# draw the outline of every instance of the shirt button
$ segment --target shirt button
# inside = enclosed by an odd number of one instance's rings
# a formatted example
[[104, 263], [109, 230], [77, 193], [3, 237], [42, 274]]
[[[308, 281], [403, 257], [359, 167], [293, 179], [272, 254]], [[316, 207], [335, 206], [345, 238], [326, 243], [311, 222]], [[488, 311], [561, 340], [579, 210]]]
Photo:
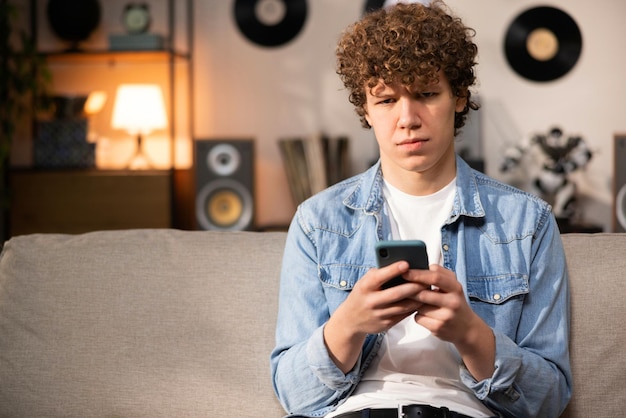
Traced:
[[500, 294], [496, 294], [492, 297], [495, 298], [493, 299], [497, 301], [501, 299], [501, 295]]
[[446, 244], [443, 245], [443, 250], [446, 251], [448, 251], [449, 250], [449, 246]]
[[342, 288], [347, 286], [347, 282], [344, 280], [343, 279], [340, 283], [340, 285]]

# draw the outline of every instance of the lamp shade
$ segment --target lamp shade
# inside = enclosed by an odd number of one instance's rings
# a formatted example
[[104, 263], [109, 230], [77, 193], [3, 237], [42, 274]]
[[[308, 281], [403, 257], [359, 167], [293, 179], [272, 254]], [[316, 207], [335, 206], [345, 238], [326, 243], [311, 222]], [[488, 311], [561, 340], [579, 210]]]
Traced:
[[112, 125], [113, 129], [124, 129], [133, 134], [139, 134], [146, 135], [153, 130], [167, 128], [167, 120], [163, 96], [161, 89], [158, 85], [152, 84], [123, 84], [118, 87], [113, 108]]

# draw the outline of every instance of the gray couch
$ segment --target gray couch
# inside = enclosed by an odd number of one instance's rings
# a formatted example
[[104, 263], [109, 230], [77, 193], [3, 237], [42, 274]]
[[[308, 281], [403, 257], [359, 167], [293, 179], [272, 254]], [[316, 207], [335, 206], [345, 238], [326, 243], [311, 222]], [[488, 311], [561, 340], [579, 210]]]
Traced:
[[[279, 271], [285, 237], [283, 232], [212, 232], [164, 230], [126, 230], [75, 235], [32, 235], [13, 238], [4, 246], [0, 262], [0, 417], [279, 417], [284, 414], [271, 389], [268, 360], [273, 341]], [[573, 314], [572, 359], [575, 382], [574, 397], [566, 417], [621, 416], [626, 402], [626, 358], [623, 347], [626, 343], [626, 292], [623, 285], [626, 274], [626, 234], [564, 235], [571, 275]]]

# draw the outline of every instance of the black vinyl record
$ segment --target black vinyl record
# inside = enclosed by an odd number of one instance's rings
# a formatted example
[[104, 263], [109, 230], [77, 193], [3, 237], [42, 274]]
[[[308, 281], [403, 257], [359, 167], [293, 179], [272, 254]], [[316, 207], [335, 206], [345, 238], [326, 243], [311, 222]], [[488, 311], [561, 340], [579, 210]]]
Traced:
[[366, 0], [363, 9], [364, 14], [375, 11], [382, 8], [384, 6], [385, 0]]
[[276, 47], [287, 43], [297, 36], [304, 25], [307, 15], [307, 0], [236, 0], [234, 4], [234, 13], [236, 24], [243, 35], [249, 40], [256, 44], [266, 47]]
[[542, 82], [554, 80], [564, 75], [572, 69], [579, 59], [582, 49], [582, 37], [578, 25], [568, 14], [557, 8], [544, 6], [529, 9], [519, 15], [510, 25], [505, 37], [504, 49], [509, 64], [519, 75], [530, 80]]

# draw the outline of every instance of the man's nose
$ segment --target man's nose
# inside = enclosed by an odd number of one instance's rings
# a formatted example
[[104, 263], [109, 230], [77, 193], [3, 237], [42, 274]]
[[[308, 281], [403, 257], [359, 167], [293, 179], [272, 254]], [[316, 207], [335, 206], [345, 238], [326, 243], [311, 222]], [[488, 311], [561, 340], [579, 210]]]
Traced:
[[397, 124], [399, 128], [406, 129], [413, 129], [417, 128], [421, 126], [421, 119], [419, 115], [419, 108], [420, 104], [417, 101], [405, 98], [404, 98], [399, 101], [399, 115]]

